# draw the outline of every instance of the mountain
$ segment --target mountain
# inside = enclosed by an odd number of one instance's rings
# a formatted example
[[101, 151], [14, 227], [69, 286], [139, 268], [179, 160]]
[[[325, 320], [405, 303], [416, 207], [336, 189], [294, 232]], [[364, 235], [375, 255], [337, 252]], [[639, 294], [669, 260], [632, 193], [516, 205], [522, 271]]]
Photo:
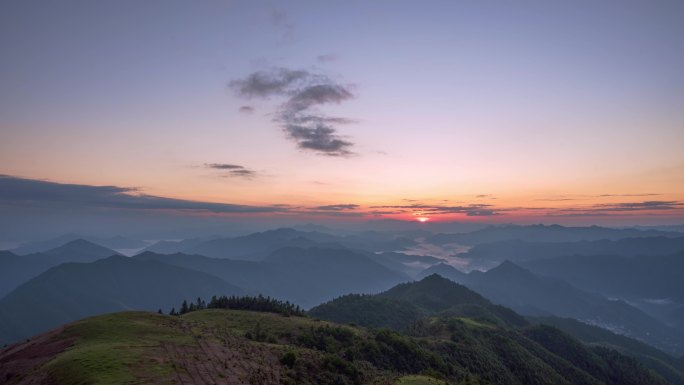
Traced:
[[480, 264], [486, 264], [486, 262], [500, 262], [507, 260], [515, 262], [575, 255], [613, 255], [629, 257], [640, 256], [668, 255], [684, 250], [684, 237], [670, 237], [659, 236], [655, 237], [628, 238], [615, 240], [604, 239], [595, 241], [561, 242], [529, 242], [518, 239], [487, 243], [477, 244], [466, 253], [458, 255], [460, 257], [469, 259]]
[[615, 334], [606, 329], [586, 324], [575, 319], [550, 316], [551, 317], [527, 317], [530, 321], [536, 324], [543, 324], [550, 325], [570, 335], [587, 344], [604, 346], [618, 350], [621, 353], [636, 358], [647, 367], [657, 372], [670, 382], [677, 385], [684, 385], [684, 362], [647, 344], [622, 335]]
[[204, 272], [215, 276], [237, 285], [253, 293], [260, 293], [295, 302], [307, 308], [349, 292], [374, 293], [388, 288], [409, 278], [374, 261], [363, 253], [359, 253], [341, 248], [333, 249], [317, 247], [304, 248], [296, 247], [288, 247], [274, 250], [262, 261], [247, 261], [182, 254], [162, 255], [148, 252], [137, 255], [133, 259], [152, 260]]
[[615, 240], [624, 238], [661, 237], [681, 237], [682, 233], [653, 230], [640, 230], [631, 228], [623, 229], [606, 228], [597, 226], [581, 227], [568, 227], [557, 225], [539, 225], [526, 226], [516, 225], [505, 225], [493, 226], [467, 233], [445, 234], [436, 234], [427, 238], [426, 242], [439, 245], [450, 243], [455, 243], [465, 245], [472, 245], [511, 240], [521, 240], [531, 242], [570, 242], [599, 240], [604, 239]]
[[14, 254], [19, 255], [24, 255], [42, 252], [51, 249], [58, 247], [74, 240], [80, 239], [82, 237], [76, 234], [70, 233], [46, 240], [41, 241], [24, 243], [15, 249], [11, 250]]
[[309, 313], [313, 316], [336, 322], [355, 323], [363, 326], [382, 327], [391, 327], [398, 330], [404, 330], [418, 320], [429, 316], [444, 315], [472, 317], [478, 319], [505, 325], [514, 325], [519, 326], [527, 323], [524, 319], [508, 309], [495, 305], [475, 292], [461, 285], [435, 274], [416, 282], [400, 284], [384, 292], [374, 295], [346, 295], [312, 308]]
[[113, 249], [133, 249], [146, 247], [147, 243], [143, 241], [120, 236], [108, 237], [86, 237], [71, 233], [43, 241], [26, 243], [11, 251], [15, 254], [20, 255], [25, 255], [44, 252], [50, 250], [79, 239], [88, 241], [106, 248]]
[[684, 354], [684, 339], [679, 332], [667, 326], [636, 308], [622, 301], [607, 299], [598, 294], [586, 292], [558, 279], [539, 276], [507, 260], [497, 267], [484, 272], [471, 272], [463, 282], [471, 289], [476, 291], [495, 303], [509, 307], [524, 315], [553, 315], [561, 317], [569, 317], [593, 324], [648, 343], [661, 349], [676, 354]]
[[90, 262], [117, 254], [115, 251], [103, 247], [82, 239], [76, 239], [55, 248], [46, 251], [42, 253], [37, 253], [21, 256], [16, 255], [10, 252], [0, 252], [0, 299], [21, 284], [38, 275], [51, 267], [67, 262]]
[[15, 341], [49, 329], [64, 323], [91, 315], [124, 310], [155, 310], [159, 308], [169, 309], [183, 299], [190, 299], [222, 294], [241, 294], [242, 290], [216, 277], [203, 273], [151, 261], [143, 261], [120, 256], [114, 256], [90, 263], [65, 263], [50, 269], [20, 286], [0, 300], [0, 344]]
[[177, 241], [162, 240], [155, 243], [145, 248], [140, 252], [151, 252], [161, 254], [172, 254], [181, 252], [197, 246], [204, 242], [214, 238], [207, 239], [205, 238], [193, 238], [189, 239], [185, 239]]
[[627, 385], [666, 385], [666, 381], [631, 358], [601, 347], [591, 348], [552, 327], [532, 326], [521, 329], [502, 328], [467, 319], [450, 318], [436, 319], [417, 325], [410, 335], [379, 329], [368, 329], [319, 321], [311, 318], [240, 310], [209, 309], [173, 316], [139, 312], [126, 312], [98, 316], [73, 323], [0, 351], [0, 376], [7, 384], [32, 383], [73, 383], [258, 384], [400, 384], [430, 385], [445, 384]]
[[463, 283], [468, 278], [468, 274], [464, 273], [452, 266], [448, 264], [444, 263], [440, 263], [429, 267], [422, 271], [417, 275], [417, 279], [422, 279], [433, 274], [437, 274], [443, 277], [451, 280], [458, 283]]
[[445, 260], [440, 258], [424, 255], [420, 255], [406, 254], [398, 252], [389, 252], [375, 253], [367, 252], [366, 255], [373, 260], [382, 265], [388, 268], [409, 276], [413, 277], [420, 273], [425, 269], [431, 266], [445, 262]]
[[275, 250], [286, 247], [311, 247], [316, 246], [330, 248], [341, 248], [356, 249], [374, 252], [391, 251], [400, 250], [416, 243], [408, 238], [384, 235], [380, 237], [375, 234], [361, 233], [357, 235], [338, 236], [316, 231], [301, 231], [290, 228], [280, 228], [274, 230], [270, 230], [233, 238], [218, 238], [207, 240], [188, 240], [180, 242], [167, 242], [159, 243], [147, 248], [146, 251], [170, 254], [175, 253], [196, 254], [210, 257], [258, 261], [263, 259]]
[[603, 293], [610, 296], [621, 298], [630, 298], [671, 299], [680, 302], [684, 302], [684, 251], [664, 256], [642, 256], [630, 258], [610, 255], [570, 256], [530, 261], [523, 265], [530, 270], [544, 275], [561, 278], [578, 287]]

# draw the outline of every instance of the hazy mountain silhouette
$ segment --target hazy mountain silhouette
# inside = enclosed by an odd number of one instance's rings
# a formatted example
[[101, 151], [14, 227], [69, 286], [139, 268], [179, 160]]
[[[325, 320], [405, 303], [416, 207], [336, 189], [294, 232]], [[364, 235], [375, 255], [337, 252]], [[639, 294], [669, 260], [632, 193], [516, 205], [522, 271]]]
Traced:
[[519, 240], [531, 242], [569, 242], [599, 240], [604, 239], [615, 240], [624, 238], [653, 237], [659, 236], [668, 237], [681, 237], [682, 233], [660, 231], [656, 230], [622, 229], [608, 228], [596, 226], [582, 227], [568, 227], [557, 225], [531, 225], [527, 226], [517, 225], [500, 225], [496, 226], [489, 226], [483, 229], [467, 233], [447, 234], [436, 234], [426, 239], [427, 243], [440, 244], [454, 243], [466, 245], [470, 245], [511, 240]]
[[629, 257], [643, 255], [663, 255], [672, 254], [684, 250], [684, 237], [667, 237], [659, 236], [655, 237], [627, 238], [616, 240], [603, 239], [595, 241], [561, 242], [529, 242], [518, 239], [487, 243], [483, 243], [476, 245], [466, 253], [459, 255], [460, 257], [467, 258], [480, 262], [501, 262], [506, 259], [514, 262], [573, 255], [616, 255]]
[[624, 335], [646, 342], [663, 350], [677, 354], [684, 353], [684, 339], [676, 330], [672, 329], [638, 309], [622, 301], [616, 300], [609, 300], [597, 294], [590, 293], [577, 288], [561, 280], [539, 276], [507, 260], [497, 267], [483, 273], [475, 271], [469, 274], [465, 280], [467, 286], [494, 302], [511, 308], [525, 315], [553, 315], [563, 317], [570, 317], [603, 327]]
[[53, 249], [70, 242], [80, 239], [85, 240], [103, 247], [111, 249], [132, 249], [141, 248], [147, 246], [146, 242], [121, 236], [107, 237], [86, 237], [71, 233], [43, 241], [26, 243], [11, 251], [15, 254], [20, 255], [24, 255], [43, 252]]
[[162, 252], [167, 254], [179, 252], [187, 254], [197, 254], [217, 258], [237, 259], [258, 261], [263, 259], [275, 250], [286, 247], [304, 247], [321, 246], [329, 248], [336, 247], [341, 247], [371, 251], [390, 251], [399, 250], [412, 245], [416, 243], [406, 238], [396, 237], [389, 239], [369, 239], [356, 235], [340, 236], [314, 231], [300, 231], [290, 228], [281, 228], [239, 237], [231, 238], [220, 238], [197, 242], [193, 240], [174, 243], [167, 242], [149, 247], [146, 251]]
[[412, 277], [417, 275], [427, 267], [444, 262], [445, 260], [440, 258], [424, 255], [411, 255], [398, 252], [383, 252], [379, 253], [356, 251], [363, 253], [376, 262], [390, 269]]
[[468, 274], [465, 273], [448, 264], [444, 263], [440, 263], [429, 267], [424, 270], [417, 275], [417, 279], [421, 279], [434, 274], [437, 274], [443, 277], [451, 280], [455, 282], [463, 284], [467, 280]]
[[534, 272], [544, 275], [562, 279], [578, 287], [591, 291], [598, 292], [610, 297], [630, 299], [669, 299], [679, 303], [684, 303], [684, 251], [675, 254], [660, 256], [639, 256], [630, 258], [626, 257], [606, 255], [569, 256], [525, 262], [523, 266]]
[[21, 284], [38, 275], [51, 267], [67, 262], [90, 262], [117, 254], [116, 252], [88, 241], [81, 239], [77, 239], [44, 252], [20, 256], [9, 252], [2, 252], [0, 255], [0, 299]]
[[172, 307], [176, 306], [184, 299], [207, 298], [213, 295], [229, 295], [243, 293], [241, 289], [209, 274], [151, 261], [144, 261], [121, 256], [114, 256], [91, 263], [67, 263], [54, 267], [25, 283], [0, 300], [0, 344], [11, 342], [30, 336], [61, 324], [92, 315], [125, 310], [155, 310], [161, 307], [167, 311]]
[[214, 275], [245, 289], [251, 292], [274, 296], [297, 303], [305, 307], [309, 307], [343, 294], [353, 291], [373, 293], [410, 279], [404, 275], [381, 265], [362, 253], [358, 253], [345, 249], [332, 249], [316, 247], [308, 248], [288, 247], [273, 251], [262, 261], [249, 261], [181, 254], [164, 255], [147, 252], [136, 255], [133, 259], [152, 260], [184, 267]]

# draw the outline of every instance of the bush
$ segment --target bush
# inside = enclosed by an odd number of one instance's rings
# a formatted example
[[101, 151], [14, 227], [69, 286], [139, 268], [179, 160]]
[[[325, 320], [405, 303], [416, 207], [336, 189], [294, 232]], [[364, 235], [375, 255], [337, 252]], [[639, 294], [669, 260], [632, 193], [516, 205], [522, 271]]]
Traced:
[[288, 351], [282, 356], [280, 360], [281, 364], [282, 364], [290, 368], [293, 368], [296, 363], [297, 359], [297, 356], [295, 351], [291, 350], [289, 351]]

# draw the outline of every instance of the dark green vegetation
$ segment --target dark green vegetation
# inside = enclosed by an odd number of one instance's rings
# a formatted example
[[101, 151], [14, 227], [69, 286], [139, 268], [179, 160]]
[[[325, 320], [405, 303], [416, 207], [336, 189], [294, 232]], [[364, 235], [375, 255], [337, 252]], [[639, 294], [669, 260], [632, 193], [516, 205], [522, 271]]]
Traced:
[[222, 296], [218, 297], [212, 296], [211, 300], [207, 303], [199, 297], [196, 302], [188, 303], [187, 299], [180, 305], [178, 313], [172, 310], [171, 315], [185, 314], [194, 311], [209, 309], [221, 309], [244, 310], [273, 313], [288, 316], [304, 316], [305, 312], [297, 305], [293, 304], [288, 301], [281, 301], [274, 298], [260, 296], [230, 296], [232, 297]]
[[[312, 309], [310, 314], [327, 320], [376, 327], [387, 327], [413, 334], [432, 317], [455, 317], [470, 325], [477, 325], [489, 329], [489, 333], [497, 333], [503, 330], [512, 333], [521, 333], [528, 338], [532, 338], [528, 331], [537, 329], [541, 326], [533, 326], [510, 309], [495, 305], [469, 289], [439, 276], [433, 274], [418, 282], [400, 285], [386, 292], [375, 295], [350, 295], [341, 297]], [[546, 320], [586, 343], [618, 350], [648, 366], [670, 381], [678, 384], [683, 366], [677, 360], [665, 353], [641, 342], [572, 320], [556, 323], [557, 318], [534, 319], [535, 324]], [[606, 351], [587, 347], [594, 354], [607, 354]], [[550, 333], [533, 335], [538, 337], [548, 335], [552, 337], [557, 334]], [[515, 283], [512, 287], [515, 293]], [[579, 343], [573, 339], [573, 344]]]
[[155, 310], [161, 307], [169, 309], [177, 304], [178, 298], [208, 297], [216, 293], [235, 294], [243, 293], [240, 289], [208, 274], [150, 261], [143, 261], [120, 256], [115, 256], [90, 263], [67, 263], [54, 267], [32, 280], [24, 284], [0, 300], [0, 344], [9, 343], [87, 316], [117, 311], [136, 309], [141, 310]]
[[376, 295], [346, 295], [313, 308], [309, 313], [313, 316], [337, 322], [354, 323], [362, 326], [379, 327], [388, 327], [398, 330], [405, 330], [419, 320], [427, 317], [438, 316], [466, 317], [479, 322], [484, 322], [495, 325], [516, 327], [526, 325], [527, 321], [516, 313], [502, 306], [495, 305], [475, 292], [461, 285], [437, 275], [431, 275], [418, 282], [400, 284], [389, 290]]
[[645, 385], [666, 383], [654, 373], [647, 370], [635, 361], [606, 348], [590, 348], [557, 330], [546, 326], [504, 327], [488, 322], [453, 317], [433, 318], [418, 322], [407, 335], [388, 330], [339, 325], [310, 318], [251, 311], [210, 309], [191, 312], [181, 316], [160, 315], [153, 313], [131, 312], [104, 315], [82, 320], [24, 343], [0, 351], [0, 377], [5, 384], [35, 383], [80, 384], [213, 383], [224, 384], [391, 384], [414, 385], [458, 384], [636, 384]]
[[642, 342], [620, 335], [615, 334], [605, 329], [585, 324], [576, 320], [568, 318], [550, 317], [534, 317], [529, 318], [531, 322], [536, 323], [550, 325], [555, 327], [585, 343], [592, 345], [609, 347], [618, 351], [623, 354], [637, 358], [641, 363], [657, 372], [673, 384], [684, 385], [684, 361], [676, 358]]

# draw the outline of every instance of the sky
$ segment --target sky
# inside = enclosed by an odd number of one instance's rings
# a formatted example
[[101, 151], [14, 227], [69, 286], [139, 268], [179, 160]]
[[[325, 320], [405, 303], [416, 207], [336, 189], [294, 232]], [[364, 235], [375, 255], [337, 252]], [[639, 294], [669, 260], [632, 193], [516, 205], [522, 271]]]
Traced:
[[8, 0], [0, 3], [0, 202], [5, 231], [16, 219], [55, 217], [56, 223], [78, 211], [101, 218], [128, 213], [133, 217], [270, 218], [357, 220], [384, 219], [510, 223], [676, 224], [684, 222], [684, 37], [684, 3], [678, 0], [526, 1], [216, 1], [59, 1]]

